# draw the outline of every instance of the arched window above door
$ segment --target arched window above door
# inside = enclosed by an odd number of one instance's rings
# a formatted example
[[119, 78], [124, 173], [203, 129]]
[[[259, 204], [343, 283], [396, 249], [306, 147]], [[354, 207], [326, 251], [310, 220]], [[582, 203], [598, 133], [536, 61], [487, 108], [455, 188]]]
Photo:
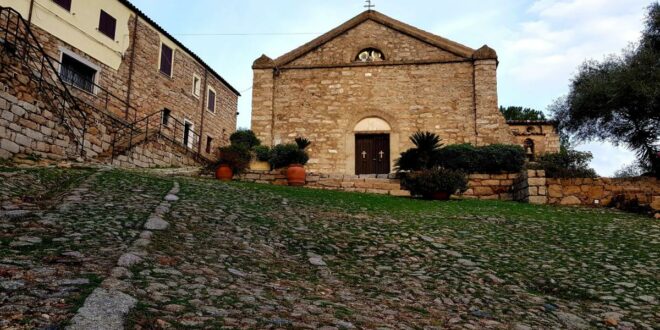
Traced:
[[363, 62], [375, 62], [384, 61], [385, 57], [381, 51], [375, 48], [368, 48], [361, 50], [357, 55], [354, 61]]
[[354, 128], [354, 132], [382, 132], [382, 133], [391, 131], [391, 127], [388, 122], [380, 118], [376, 117], [367, 117], [358, 122]]

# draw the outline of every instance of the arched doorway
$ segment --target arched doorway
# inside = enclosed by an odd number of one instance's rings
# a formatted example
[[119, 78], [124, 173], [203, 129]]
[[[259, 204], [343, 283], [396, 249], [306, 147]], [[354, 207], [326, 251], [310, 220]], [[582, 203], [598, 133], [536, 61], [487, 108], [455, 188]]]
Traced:
[[383, 119], [376, 117], [369, 117], [363, 119], [357, 123], [354, 129], [355, 139], [355, 174], [390, 174], [390, 136], [391, 126]]

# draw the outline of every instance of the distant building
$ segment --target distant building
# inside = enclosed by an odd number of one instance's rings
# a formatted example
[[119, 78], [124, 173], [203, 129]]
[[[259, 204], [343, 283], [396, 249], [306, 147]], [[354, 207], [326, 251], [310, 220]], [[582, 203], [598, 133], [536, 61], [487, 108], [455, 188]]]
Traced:
[[[67, 89], [86, 107], [109, 114], [140, 130], [146, 128], [146, 123], [139, 120], [158, 112], [159, 119], [150, 121], [152, 131], [158, 122], [167, 124], [170, 131], [162, 135], [186, 147], [188, 152], [194, 152], [209, 160], [217, 157], [217, 147], [227, 143], [229, 135], [235, 130], [239, 92], [196, 55], [128, 1], [122, 0], [0, 0], [0, 6], [13, 9], [28, 23], [36, 40], [26, 37], [26, 46], [18, 39], [13, 39], [11, 29], [4, 31], [5, 51], [11, 53], [10, 48], [18, 48], [17, 55], [21, 54], [22, 47], [41, 47], [54, 64], [56, 72], [67, 86], [63, 88], [55, 78], [51, 82], [62, 96], [67, 94], [62, 89]], [[107, 155], [114, 132], [122, 129], [115, 127], [102, 128], [106, 141], [98, 141], [100, 136], [89, 136], [84, 139], [88, 157]], [[0, 81], [10, 94], [21, 96], [19, 82], [4, 76]], [[19, 153], [34, 152], [56, 157], [38, 147], [35, 140], [35, 145], [20, 145]], [[18, 61], [36, 61], [39, 57], [35, 50], [32, 58], [13, 58], [7, 65], [18, 70]], [[0, 22], [10, 27], [14, 20], [12, 12], [4, 10]], [[38, 79], [24, 71], [16, 73]], [[45, 96], [32, 96], [40, 100]], [[35, 68], [39, 64], [31, 63]]]
[[515, 138], [516, 143], [524, 147], [528, 159], [533, 161], [540, 155], [547, 153], [557, 153], [560, 149], [560, 141], [557, 126], [557, 122], [549, 120], [512, 120], [506, 122], [510, 127]]
[[[437, 133], [445, 144], [466, 143], [481, 145], [500, 143], [521, 143], [498, 110], [497, 77], [498, 56], [488, 45], [476, 50], [405, 24], [375, 11], [366, 11], [318, 38], [274, 60], [264, 55], [254, 62], [252, 117], [252, 128], [265, 144], [275, 144], [292, 141], [297, 136], [308, 137], [313, 143], [310, 149], [311, 159], [307, 167], [317, 172], [352, 174], [384, 174], [393, 170], [393, 163], [400, 153], [411, 146], [409, 136], [417, 131], [429, 131]], [[554, 150], [554, 145], [542, 146], [543, 140], [534, 140], [536, 150]]]

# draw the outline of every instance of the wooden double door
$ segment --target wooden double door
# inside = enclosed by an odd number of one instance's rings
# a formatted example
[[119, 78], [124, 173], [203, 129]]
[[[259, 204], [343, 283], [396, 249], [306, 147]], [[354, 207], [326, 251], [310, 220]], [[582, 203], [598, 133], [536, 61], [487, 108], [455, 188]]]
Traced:
[[389, 134], [355, 134], [355, 164], [356, 174], [390, 174], [390, 138]]

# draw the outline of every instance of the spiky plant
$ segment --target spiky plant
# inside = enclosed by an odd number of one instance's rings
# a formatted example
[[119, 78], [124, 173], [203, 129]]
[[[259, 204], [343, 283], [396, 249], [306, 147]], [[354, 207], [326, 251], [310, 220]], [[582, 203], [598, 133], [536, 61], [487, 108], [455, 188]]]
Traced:
[[436, 151], [443, 147], [441, 143], [440, 144], [441, 138], [437, 134], [427, 131], [423, 132], [419, 131], [415, 133], [410, 137], [411, 141], [416, 147], [420, 152], [424, 152], [429, 153]]
[[304, 150], [311, 145], [311, 141], [303, 137], [297, 137], [296, 139], [295, 137], [295, 142], [297, 145], [299, 149]]

